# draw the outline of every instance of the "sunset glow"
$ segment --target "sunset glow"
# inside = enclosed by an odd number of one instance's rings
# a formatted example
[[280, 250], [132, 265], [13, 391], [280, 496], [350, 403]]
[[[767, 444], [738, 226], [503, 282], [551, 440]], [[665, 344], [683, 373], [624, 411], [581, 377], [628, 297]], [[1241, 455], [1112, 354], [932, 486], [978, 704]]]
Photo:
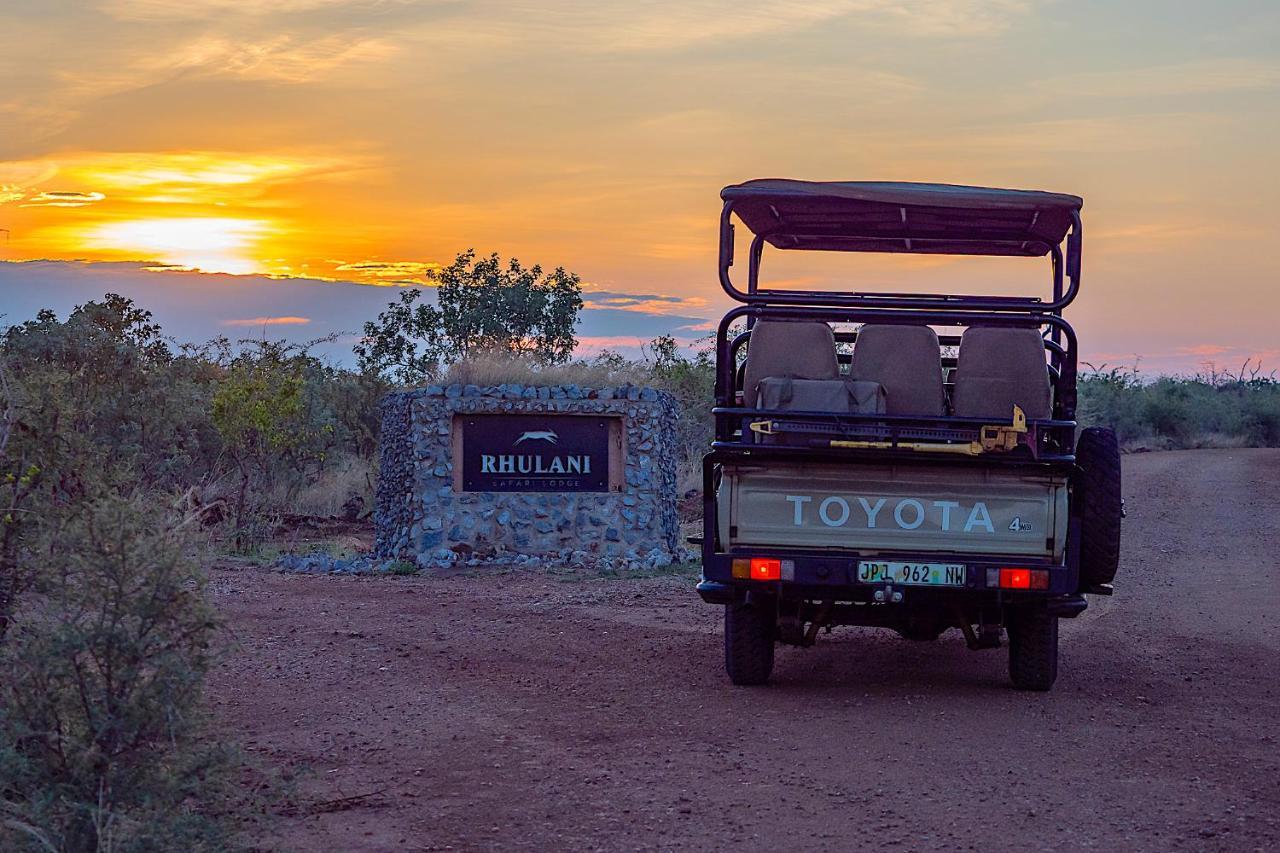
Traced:
[[[559, 4], [184, 0], [111, 0], [45, 13], [40, 4], [7, 5], [0, 13], [6, 44], [0, 63], [0, 197], [1, 260], [130, 260], [209, 271], [400, 286], [425, 283], [429, 272], [469, 248], [577, 271], [587, 285], [588, 309], [655, 317], [686, 341], [726, 306], [713, 275], [719, 188], [752, 177], [933, 181], [1047, 189], [1085, 197], [1086, 283], [1073, 318], [1088, 329], [1086, 351], [1190, 370], [1211, 350], [1227, 361], [1275, 349], [1270, 321], [1280, 260], [1255, 246], [1280, 225], [1280, 184], [1271, 178], [1280, 114], [1280, 15], [1245, 0], [1191, 6], [1173, 21], [1156, 1], [1066, 4], [1031, 0], [776, 3], [751, 0], [645, 4], [571, 1]], [[830, 259], [768, 253], [764, 275], [817, 286], [1012, 290], [1043, 287], [1043, 268], [934, 258]], [[1146, 31], [1154, 19], [1167, 22], [1138, 52], [1113, 34]], [[307, 304], [286, 313], [311, 317]]]
[[144, 219], [105, 223], [87, 228], [78, 243], [89, 249], [136, 259], [154, 260], [163, 264], [209, 272], [243, 274], [261, 271], [261, 263], [255, 260], [253, 249], [271, 229], [265, 221], [227, 218], [196, 217], [181, 219]]

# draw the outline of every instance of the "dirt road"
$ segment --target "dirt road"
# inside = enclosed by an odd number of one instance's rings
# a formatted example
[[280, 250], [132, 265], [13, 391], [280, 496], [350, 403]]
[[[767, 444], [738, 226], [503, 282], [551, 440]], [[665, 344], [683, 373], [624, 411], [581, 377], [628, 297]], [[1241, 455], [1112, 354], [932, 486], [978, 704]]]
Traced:
[[1005, 651], [969, 652], [958, 635], [924, 645], [867, 629], [838, 629], [811, 649], [781, 648], [771, 687], [735, 690], [723, 676], [719, 610], [698, 602], [688, 577], [583, 580], [531, 573], [439, 578], [359, 579], [280, 575], [262, 570], [215, 573], [216, 597], [242, 643], [212, 684], [217, 711], [232, 733], [268, 762], [299, 773], [299, 815], [279, 817], [267, 848], [305, 850], [573, 849], [916, 850], [1274, 850], [1280, 847], [1280, 451], [1216, 450], [1126, 456], [1128, 522], [1118, 594], [1063, 625], [1061, 677], [1050, 695], [1017, 693], [1007, 685]]

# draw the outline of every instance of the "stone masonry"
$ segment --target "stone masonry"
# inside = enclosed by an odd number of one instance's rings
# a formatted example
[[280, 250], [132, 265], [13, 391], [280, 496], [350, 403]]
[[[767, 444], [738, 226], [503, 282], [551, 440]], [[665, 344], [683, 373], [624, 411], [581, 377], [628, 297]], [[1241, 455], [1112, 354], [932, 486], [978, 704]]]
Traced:
[[[475, 566], [487, 562], [561, 562], [566, 565], [639, 568], [664, 566], [684, 557], [677, 515], [676, 409], [671, 395], [646, 387], [585, 388], [575, 385], [529, 386], [510, 384], [483, 387], [456, 384], [392, 393], [382, 403], [381, 457], [376, 510], [376, 558], [407, 560], [425, 568], [464, 562]], [[621, 491], [550, 493], [520, 492], [462, 492], [454, 490], [453, 416], [485, 413], [573, 413], [621, 416], [625, 432], [623, 481]]]

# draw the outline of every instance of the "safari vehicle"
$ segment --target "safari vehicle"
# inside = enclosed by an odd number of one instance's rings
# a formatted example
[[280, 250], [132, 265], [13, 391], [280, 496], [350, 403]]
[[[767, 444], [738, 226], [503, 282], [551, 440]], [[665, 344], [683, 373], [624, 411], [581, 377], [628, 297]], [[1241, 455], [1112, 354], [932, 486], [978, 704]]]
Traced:
[[[725, 291], [739, 303], [720, 320], [716, 340], [715, 441], [703, 464], [702, 599], [725, 607], [725, 658], [733, 684], [764, 684], [772, 672], [776, 643], [811, 646], [820, 630], [845, 625], [887, 627], [912, 640], [935, 640], [947, 629], [959, 628], [971, 649], [996, 648], [1007, 635], [1010, 677], [1017, 688], [1047, 691], [1057, 678], [1058, 619], [1078, 616], [1087, 606], [1086, 594], [1111, 595], [1118, 562], [1122, 513], [1119, 447], [1110, 429], [1076, 429], [1077, 337], [1062, 315], [1080, 288], [1082, 239], [1081, 198], [1057, 193], [929, 184], [755, 180], [723, 189], [718, 276]], [[795, 290], [760, 285], [765, 244], [778, 250], [1049, 257], [1052, 294], [1046, 297]], [[735, 219], [751, 232], [745, 291], [733, 282]]]

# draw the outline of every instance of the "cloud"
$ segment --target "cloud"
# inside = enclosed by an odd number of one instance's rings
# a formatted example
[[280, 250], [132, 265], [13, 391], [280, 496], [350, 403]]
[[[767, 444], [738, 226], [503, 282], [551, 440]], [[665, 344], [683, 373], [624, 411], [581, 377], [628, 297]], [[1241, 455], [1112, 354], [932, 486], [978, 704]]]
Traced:
[[440, 263], [409, 261], [361, 261], [359, 262], [336, 262], [335, 271], [353, 273], [360, 277], [370, 277], [388, 284], [397, 284], [407, 280], [413, 283], [421, 283], [414, 280], [424, 277], [431, 271], [441, 267]]
[[[258, 17], [314, 12], [329, 7], [363, 7], [367, 9], [386, 4], [387, 0], [297, 0], [104, 0], [96, 5], [101, 11], [120, 20], [133, 21], [171, 21], [216, 20], [231, 16]], [[391, 2], [409, 3], [414, 0], [391, 0]]]
[[149, 76], [157, 72], [186, 72], [209, 76], [292, 83], [316, 82], [317, 78], [334, 69], [356, 62], [380, 61], [395, 54], [400, 48], [389, 39], [380, 37], [355, 37], [347, 32], [315, 38], [286, 34], [263, 40], [244, 39], [221, 36], [207, 36], [176, 46], [171, 51], [139, 61], [134, 67]]
[[340, 172], [358, 166], [360, 161], [322, 154], [263, 153], [197, 150], [182, 152], [85, 152], [58, 157], [58, 164], [63, 175], [105, 187], [134, 191], [166, 192], [170, 193], [228, 191], [238, 187], [269, 185], [282, 180]]
[[251, 327], [297, 325], [311, 324], [311, 319], [306, 317], [292, 316], [277, 316], [275, 317], [259, 317], [253, 318], [224, 320], [221, 325], [239, 327]]
[[[235, 202], [264, 205], [256, 200], [280, 184], [308, 179], [345, 180], [368, 171], [369, 162], [358, 157], [312, 152], [242, 152], [218, 151], [156, 152], [84, 152], [64, 153], [48, 160], [0, 162], [0, 202], [24, 201], [24, 207], [79, 207], [105, 200], [108, 189], [114, 201], [178, 204], [218, 205]], [[83, 189], [48, 191], [30, 197], [30, 189], [57, 176], [63, 185], [79, 186]]]
[[1002, 33], [1033, 6], [1029, 0], [813, 0], [803, 3], [780, 3], [775, 0], [690, 0], [677, 4], [644, 4], [579, 0], [547, 8], [547, 13], [521, 21], [524, 26], [566, 36], [568, 42], [590, 52], [665, 52], [731, 40], [767, 36], [771, 38], [847, 19], [865, 28], [884, 30], [908, 37], [936, 38], [986, 36]]
[[1280, 61], [1240, 57], [1203, 60], [1176, 64], [1098, 71], [1081, 72], [1055, 77], [1035, 83], [1034, 88], [1055, 96], [1089, 98], [1132, 98], [1221, 93], [1236, 91], [1258, 91], [1280, 87]]
[[25, 160], [21, 161], [0, 161], [0, 204], [19, 201], [25, 198], [28, 190], [32, 187], [49, 179], [56, 175], [58, 170], [54, 163], [44, 160]]
[[103, 200], [107, 197], [101, 192], [46, 191], [42, 192], [23, 201], [21, 207], [58, 207], [75, 208], [87, 206]]
[[582, 295], [586, 306], [592, 308], [604, 308], [637, 311], [653, 314], [666, 314], [703, 308], [708, 304], [707, 298], [699, 297], [686, 297], [652, 294], [638, 294], [607, 291], [585, 290]]
[[1178, 354], [1201, 356], [1205, 357], [1224, 354], [1236, 348], [1211, 344], [1198, 344], [1198, 345], [1178, 347], [1177, 350]]

